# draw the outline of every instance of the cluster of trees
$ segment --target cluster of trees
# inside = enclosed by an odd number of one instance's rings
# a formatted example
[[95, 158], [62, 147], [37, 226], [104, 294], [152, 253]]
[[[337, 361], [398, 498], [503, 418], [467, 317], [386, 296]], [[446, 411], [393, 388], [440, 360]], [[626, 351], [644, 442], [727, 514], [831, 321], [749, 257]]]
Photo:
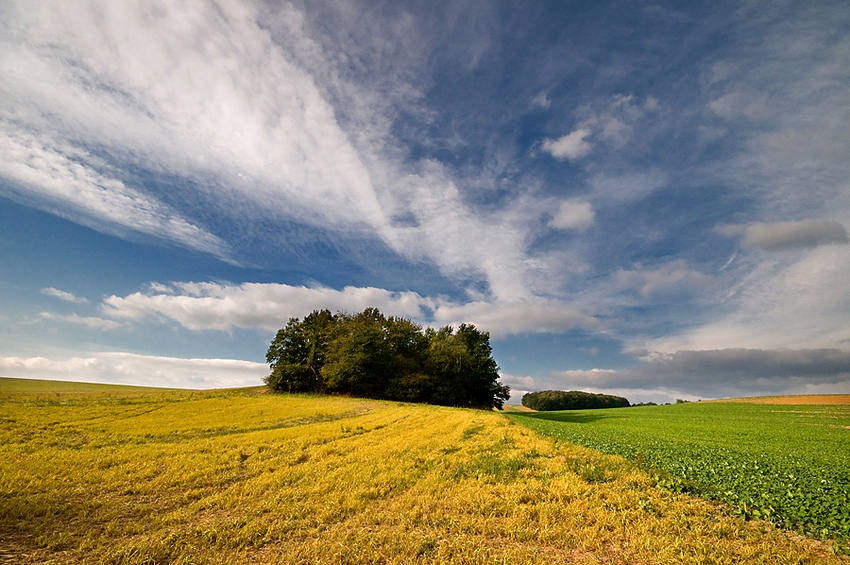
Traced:
[[510, 395], [509, 388], [499, 383], [499, 369], [492, 357], [488, 333], [477, 330], [473, 325], [463, 324], [456, 330], [449, 326], [436, 330], [422, 327], [407, 319], [384, 316], [377, 308], [368, 308], [359, 314], [333, 313], [327, 310], [314, 311], [302, 319], [291, 318], [285, 327], [279, 330], [270, 345], [267, 356], [272, 373], [264, 380], [273, 391], [345, 394], [362, 397], [490, 409], [501, 408]]
[[606, 408], [629, 407], [631, 403], [625, 398], [616, 396], [578, 391], [562, 391], [549, 390], [545, 391], [527, 393], [522, 398], [522, 405], [529, 408], [539, 411], [570, 410]]

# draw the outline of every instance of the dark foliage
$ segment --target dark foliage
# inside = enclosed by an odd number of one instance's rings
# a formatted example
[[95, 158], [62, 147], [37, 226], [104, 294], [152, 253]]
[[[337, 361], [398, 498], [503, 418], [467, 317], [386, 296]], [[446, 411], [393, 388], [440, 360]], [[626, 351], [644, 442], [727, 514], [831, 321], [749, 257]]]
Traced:
[[571, 410], [607, 408], [630, 407], [629, 401], [623, 397], [579, 391], [564, 391], [546, 390], [548, 391], [533, 392], [525, 394], [522, 399], [522, 405], [529, 408], [539, 411]]
[[302, 320], [291, 318], [285, 328], [278, 331], [271, 343], [266, 358], [272, 373], [264, 380], [271, 389], [278, 392], [309, 392], [347, 394], [364, 397], [480, 408], [500, 408], [510, 395], [509, 388], [499, 383], [498, 367], [492, 357], [488, 333], [479, 331], [472, 325], [462, 324], [456, 331], [447, 326], [437, 330], [423, 328], [407, 319], [383, 316], [376, 308], [369, 308], [358, 314], [331, 314], [328, 310], [314, 311]]

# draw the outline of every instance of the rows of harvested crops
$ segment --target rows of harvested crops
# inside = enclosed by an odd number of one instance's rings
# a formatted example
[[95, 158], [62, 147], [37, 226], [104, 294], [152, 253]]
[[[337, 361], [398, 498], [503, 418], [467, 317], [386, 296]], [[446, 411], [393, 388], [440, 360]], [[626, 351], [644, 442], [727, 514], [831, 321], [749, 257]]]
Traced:
[[850, 405], [782, 405], [719, 403], [692, 403], [684, 405], [631, 408], [622, 410], [544, 413], [516, 417], [537, 431], [609, 453], [621, 455], [645, 467], [665, 471], [656, 478], [663, 486], [695, 493], [729, 503], [736, 512], [745, 517], [767, 519], [780, 526], [825, 539], [837, 538], [846, 552], [850, 533]]
[[845, 562], [825, 545], [737, 518], [715, 504], [651, 487], [652, 478], [623, 460], [543, 437], [497, 413], [339, 398], [275, 396], [252, 391], [205, 393], [156, 392], [123, 396], [114, 392], [31, 394], [0, 391], [0, 557], [19, 563], [505, 563], [693, 563], [764, 563]]

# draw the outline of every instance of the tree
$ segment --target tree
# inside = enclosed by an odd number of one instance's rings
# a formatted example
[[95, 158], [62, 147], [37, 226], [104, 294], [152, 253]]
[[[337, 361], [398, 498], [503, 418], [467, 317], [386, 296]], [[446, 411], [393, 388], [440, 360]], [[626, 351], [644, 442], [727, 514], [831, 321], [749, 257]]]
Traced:
[[265, 383], [276, 392], [318, 392], [482, 408], [501, 408], [510, 395], [509, 388], [498, 382], [498, 367], [492, 357], [488, 333], [479, 331], [472, 325], [462, 324], [456, 332], [449, 326], [436, 330], [427, 330], [407, 319], [383, 316], [377, 308], [369, 308], [358, 314], [332, 314], [327, 310], [315, 311], [302, 320], [291, 318], [286, 327], [278, 331], [266, 355], [272, 371]]
[[349, 393], [358, 396], [382, 398], [391, 375], [392, 347], [384, 330], [386, 319], [376, 308], [368, 308], [358, 315], [342, 317], [341, 329], [329, 344], [324, 374], [328, 392]]
[[437, 404], [456, 405], [483, 408], [502, 408], [504, 401], [510, 397], [509, 388], [498, 383], [498, 367], [492, 357], [488, 333], [477, 330], [473, 325], [461, 324], [456, 334], [449, 325], [429, 334], [430, 344], [426, 372], [433, 377], [433, 402]]
[[455, 405], [464, 403], [466, 386], [464, 382], [463, 373], [464, 367], [467, 363], [467, 352], [464, 346], [455, 339], [453, 330], [449, 325], [436, 331], [431, 330], [428, 334], [429, 340], [429, 345], [424, 369], [429, 378], [427, 390], [431, 403], [443, 405]]
[[271, 343], [266, 358], [272, 372], [265, 380], [267, 385], [273, 390], [281, 392], [318, 392], [324, 389], [324, 379], [322, 373], [329, 342], [333, 337], [338, 318], [326, 310], [317, 310], [305, 317], [303, 321], [291, 317], [286, 327], [278, 331]]
[[464, 345], [467, 351], [467, 365], [465, 369], [467, 402], [470, 406], [481, 407], [490, 407], [495, 406], [501, 410], [504, 401], [510, 397], [509, 388], [498, 383], [499, 373], [499, 368], [492, 356], [489, 333], [480, 331], [470, 324], [461, 324], [454, 338]]
[[606, 408], [629, 407], [631, 403], [625, 398], [616, 396], [580, 391], [563, 391], [548, 390], [537, 392], [531, 392], [524, 395], [522, 399], [522, 405], [538, 411], [571, 410]]
[[386, 319], [385, 330], [390, 349], [390, 359], [387, 373], [388, 379], [386, 383], [386, 397], [394, 399], [412, 402], [423, 402], [430, 403], [430, 380], [424, 371], [429, 342], [421, 326], [409, 320], [402, 318], [391, 317]]

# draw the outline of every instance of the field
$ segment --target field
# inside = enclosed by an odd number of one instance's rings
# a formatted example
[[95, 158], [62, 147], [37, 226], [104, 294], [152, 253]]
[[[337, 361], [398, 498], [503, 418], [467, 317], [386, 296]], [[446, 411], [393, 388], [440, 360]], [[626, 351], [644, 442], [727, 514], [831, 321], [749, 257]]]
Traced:
[[726, 502], [743, 517], [768, 519], [778, 526], [797, 530], [813, 537], [837, 538], [846, 553], [850, 532], [850, 405], [836, 403], [837, 397], [824, 397], [828, 401], [816, 405], [788, 404], [785, 399], [755, 398], [754, 402], [698, 403], [609, 410], [569, 411], [517, 415], [513, 417], [536, 430], [554, 437], [625, 457], [651, 471], [662, 486]]
[[754, 397], [720, 400], [711, 402], [737, 402], [767, 404], [783, 404], [806, 405], [850, 405], [850, 394], [835, 394], [829, 395], [822, 394], [818, 395], [800, 395], [780, 396]]
[[541, 435], [499, 413], [343, 398], [269, 395], [259, 389], [195, 392], [42, 383], [0, 379], [0, 563], [359, 563], [848, 563], [848, 558], [833, 554], [829, 545], [773, 528], [764, 521], [744, 521], [716, 503], [653, 487], [654, 477], [622, 459]]

